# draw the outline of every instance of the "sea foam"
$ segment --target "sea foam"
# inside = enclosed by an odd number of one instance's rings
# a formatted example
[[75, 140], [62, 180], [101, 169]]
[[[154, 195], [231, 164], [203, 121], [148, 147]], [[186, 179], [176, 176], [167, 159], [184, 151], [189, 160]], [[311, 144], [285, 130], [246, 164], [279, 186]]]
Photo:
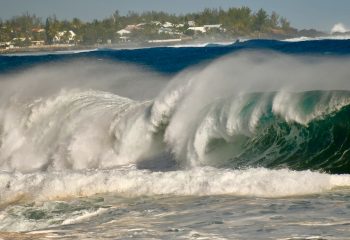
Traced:
[[130, 197], [146, 195], [185, 195], [189, 196], [218, 195], [226, 194], [240, 196], [279, 197], [322, 193], [338, 187], [350, 187], [350, 175], [332, 175], [308, 171], [293, 171], [285, 169], [273, 170], [262, 168], [256, 168], [241, 170], [218, 169], [208, 167], [166, 172], [154, 172], [147, 170], [139, 170], [134, 167], [125, 167], [120, 169], [106, 170], [41, 173], [28, 174], [16, 173], [0, 173], [1, 204], [7, 204], [14, 201], [27, 200], [35, 200], [39, 201], [54, 200], [92, 195], [102, 193], [112, 193]]

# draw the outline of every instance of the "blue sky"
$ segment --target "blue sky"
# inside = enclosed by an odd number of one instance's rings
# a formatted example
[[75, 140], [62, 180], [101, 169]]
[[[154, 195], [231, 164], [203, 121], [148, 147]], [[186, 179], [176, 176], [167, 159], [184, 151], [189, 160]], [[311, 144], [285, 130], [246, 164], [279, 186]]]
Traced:
[[289, 19], [293, 26], [300, 28], [316, 28], [320, 30], [329, 31], [334, 24], [341, 22], [350, 28], [350, 0], [0, 0], [0, 19], [8, 19], [15, 15], [19, 15], [26, 12], [37, 15], [44, 18], [50, 15], [56, 14], [59, 19], [69, 19], [76, 17], [86, 21], [94, 19], [101, 19], [112, 14], [117, 8], [123, 15], [129, 10], [137, 11], [156, 10], [160, 10], [177, 14], [190, 12], [199, 11], [207, 7], [212, 8], [217, 8], [221, 7], [225, 9], [232, 7], [247, 6], [255, 10], [263, 8], [269, 12], [275, 11]]

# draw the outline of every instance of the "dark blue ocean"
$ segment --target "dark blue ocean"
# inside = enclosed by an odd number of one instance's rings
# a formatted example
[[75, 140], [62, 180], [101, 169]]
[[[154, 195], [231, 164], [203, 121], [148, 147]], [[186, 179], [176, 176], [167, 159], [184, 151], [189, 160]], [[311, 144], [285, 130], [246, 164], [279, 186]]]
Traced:
[[342, 239], [350, 239], [350, 40], [336, 40], [325, 39], [304, 41], [249, 40], [230, 43], [214, 43], [131, 49], [99, 49], [80, 51], [21, 53], [0, 55], [0, 238], [9, 239], [89, 239]]
[[244, 51], [252, 51], [256, 50], [271, 51], [275, 51], [280, 53], [298, 55], [317, 55], [346, 56], [350, 54], [350, 40], [324, 40], [297, 42], [289, 42], [270, 40], [248, 40], [250, 41], [239, 42], [228, 45], [222, 45], [213, 43], [209, 43], [204, 47], [154, 47], [130, 50], [99, 49], [94, 51], [82, 52], [62, 52], [63, 54], [56, 53], [49, 54], [29, 55], [23, 54], [19, 56], [0, 56], [1, 63], [0, 68], [1, 73], [20, 70], [42, 64], [82, 59], [121, 61], [140, 65], [145, 68], [152, 69], [159, 72], [167, 74], [175, 74], [191, 66], [218, 58], [228, 54]]

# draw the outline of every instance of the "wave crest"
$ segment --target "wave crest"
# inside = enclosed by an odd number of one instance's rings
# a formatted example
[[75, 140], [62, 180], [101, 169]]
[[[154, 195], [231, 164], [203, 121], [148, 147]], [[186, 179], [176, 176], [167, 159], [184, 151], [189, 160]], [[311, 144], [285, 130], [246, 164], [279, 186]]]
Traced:
[[[309, 169], [327, 171], [334, 173], [350, 173], [348, 153], [350, 146], [347, 136], [350, 131], [347, 115], [349, 111], [350, 89], [347, 72], [347, 60], [337, 61], [335, 65], [324, 59], [318, 60], [311, 58], [301, 59], [270, 53], [247, 53], [236, 56], [225, 57], [205, 66], [190, 69], [175, 76], [163, 90], [152, 100], [133, 100], [110, 93], [94, 90], [63, 90], [56, 94], [47, 94], [35, 100], [16, 96], [1, 105], [0, 132], [0, 169], [6, 171], [32, 172], [65, 170], [108, 169], [130, 164], [136, 164], [145, 168], [165, 162], [163, 166], [174, 168], [188, 168], [202, 166], [209, 166], [233, 168], [260, 167], [277, 168], [286, 167], [299, 170]], [[292, 76], [293, 71], [292, 66], [300, 70]], [[335, 85], [344, 90], [333, 90]], [[137, 85], [142, 81], [135, 79]]]

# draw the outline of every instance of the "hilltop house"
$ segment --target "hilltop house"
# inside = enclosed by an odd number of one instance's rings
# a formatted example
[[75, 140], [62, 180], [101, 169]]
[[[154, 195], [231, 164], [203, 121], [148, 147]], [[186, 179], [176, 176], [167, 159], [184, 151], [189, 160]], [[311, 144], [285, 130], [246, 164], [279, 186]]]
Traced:
[[188, 30], [193, 30], [191, 31], [197, 32], [206, 33], [206, 31], [207, 31], [205, 27], [201, 26], [203, 27], [189, 27]]
[[122, 42], [127, 42], [129, 40], [129, 36], [127, 35], [131, 34], [131, 31], [124, 29], [122, 29], [116, 32], [118, 33], [116, 34], [120, 35], [119, 40], [120, 38]]
[[54, 36], [53, 41], [55, 43], [70, 43], [74, 42], [76, 38], [76, 34], [71, 30], [67, 31], [63, 31], [59, 32]]
[[188, 30], [191, 30], [198, 33], [205, 33], [211, 30], [216, 29], [221, 30], [219, 31], [224, 31], [226, 30], [221, 27], [223, 25], [221, 24], [216, 24], [212, 25], [205, 25], [197, 27], [189, 27]]
[[120, 29], [122, 30], [117, 31], [117, 35], [118, 34], [121, 36], [129, 35], [131, 32], [131, 31], [124, 29]]
[[206, 25], [202, 26], [206, 29], [207, 32], [211, 30], [215, 30], [214, 29], [219, 31], [222, 32], [226, 32], [226, 29], [222, 27], [222, 24], [215, 24], [211, 25]]
[[188, 21], [187, 23], [189, 27], [195, 27], [196, 24], [195, 21]]
[[174, 24], [170, 22], [166, 22], [161, 26], [164, 28], [170, 28], [174, 26]]
[[132, 31], [141, 29], [143, 25], [135, 24], [131, 25], [127, 25], [124, 29], [131, 32]]
[[214, 25], [206, 25], [202, 26], [207, 30], [216, 29], [221, 29], [222, 24], [216, 24]]

